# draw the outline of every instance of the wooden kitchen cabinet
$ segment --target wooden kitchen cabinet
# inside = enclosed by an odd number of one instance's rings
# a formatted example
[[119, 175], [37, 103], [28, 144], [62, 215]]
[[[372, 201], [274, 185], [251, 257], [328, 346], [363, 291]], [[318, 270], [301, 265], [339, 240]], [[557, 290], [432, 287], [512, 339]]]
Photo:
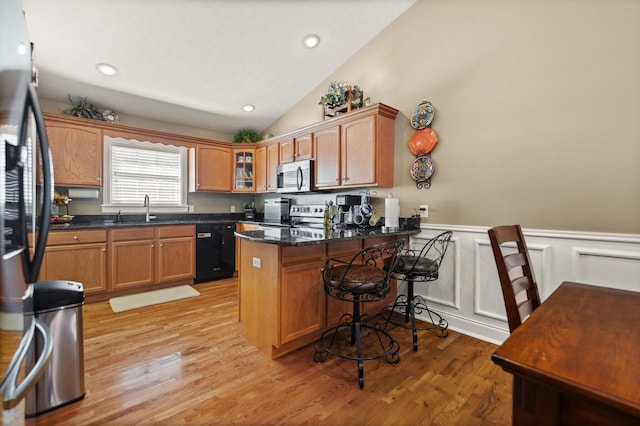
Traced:
[[394, 148], [394, 122], [398, 111], [383, 104], [378, 104], [330, 120], [331, 127], [326, 122], [313, 131], [313, 147], [316, 160], [315, 189], [329, 189], [376, 186], [393, 186], [394, 170], [393, 164]]
[[105, 291], [107, 287], [107, 239], [105, 230], [80, 230], [76, 231], [51, 231], [48, 236], [48, 240], [40, 275], [40, 280], [68, 280], [82, 283], [85, 294], [89, 295]]
[[280, 164], [292, 162], [295, 160], [295, 141], [293, 137], [283, 138], [279, 143], [279, 160]]
[[170, 282], [182, 280], [193, 280], [195, 273], [195, 225], [180, 225], [179, 226], [126, 228], [110, 230], [109, 247], [111, 271], [111, 289], [117, 289], [148, 286], [152, 284]]
[[376, 156], [381, 154], [376, 153], [375, 124], [376, 116], [367, 116], [341, 125], [341, 185], [352, 186], [372, 185], [376, 183]]
[[313, 142], [316, 161], [315, 164], [315, 181], [314, 183], [315, 189], [327, 189], [340, 187], [341, 183], [341, 161], [340, 138], [341, 137], [340, 126], [334, 126], [315, 132], [313, 138]]
[[264, 145], [256, 149], [255, 163], [256, 162], [254, 171], [256, 175], [256, 192], [276, 192], [277, 188], [277, 167], [279, 164], [279, 142], [273, 142], [266, 145]]
[[55, 182], [56, 186], [81, 187], [101, 187], [102, 181], [102, 165], [103, 151], [102, 130], [98, 128], [69, 123], [63, 118], [58, 118], [47, 116], [45, 120], [46, 129], [52, 157]]
[[282, 247], [281, 260], [280, 306], [287, 306], [281, 312], [278, 344], [283, 345], [294, 340], [324, 329], [326, 322], [325, 294], [320, 272], [323, 265], [324, 245], [315, 245], [311, 246], [292, 246]]
[[256, 189], [254, 183], [255, 182], [254, 167], [255, 149], [248, 149], [233, 149], [234, 172], [233, 181], [234, 179], [233, 192], [255, 192]]
[[267, 184], [267, 177], [268, 173], [267, 166], [267, 146], [261, 146], [256, 149], [254, 160], [254, 170], [255, 178], [256, 192], [266, 192]]
[[200, 144], [189, 150], [189, 192], [230, 192], [232, 188], [232, 149], [224, 146]]
[[124, 228], [110, 231], [110, 243], [109, 248], [111, 288], [116, 289], [145, 286], [155, 282], [155, 231], [153, 227], [140, 227], [138, 228]]
[[298, 136], [286, 138], [280, 141], [280, 164], [288, 163], [290, 162], [313, 158], [313, 135], [310, 133]]
[[180, 226], [161, 227], [157, 228], [159, 249], [158, 254], [158, 282], [165, 282], [183, 279], [193, 279], [195, 275], [195, 227], [192, 225]]

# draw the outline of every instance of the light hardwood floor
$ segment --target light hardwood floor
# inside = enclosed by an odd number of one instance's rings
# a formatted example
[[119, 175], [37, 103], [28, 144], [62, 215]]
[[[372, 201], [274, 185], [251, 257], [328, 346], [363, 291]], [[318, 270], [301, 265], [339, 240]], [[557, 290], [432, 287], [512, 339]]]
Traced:
[[497, 346], [454, 332], [443, 340], [428, 332], [421, 333], [418, 352], [412, 352], [410, 332], [403, 329], [391, 330], [401, 344], [400, 363], [394, 366], [381, 360], [365, 361], [365, 388], [358, 389], [356, 362], [330, 356], [325, 363], [314, 363], [312, 345], [274, 360], [269, 359], [245, 341], [237, 315], [237, 280], [229, 279], [195, 286], [202, 296], [120, 313], [112, 312], [108, 302], [85, 304], [84, 313], [86, 398], [27, 421], [27, 425], [134, 425], [138, 424], [171, 425], [247, 424], [406, 425], [509, 425], [511, 416], [511, 377], [491, 362], [490, 356]]

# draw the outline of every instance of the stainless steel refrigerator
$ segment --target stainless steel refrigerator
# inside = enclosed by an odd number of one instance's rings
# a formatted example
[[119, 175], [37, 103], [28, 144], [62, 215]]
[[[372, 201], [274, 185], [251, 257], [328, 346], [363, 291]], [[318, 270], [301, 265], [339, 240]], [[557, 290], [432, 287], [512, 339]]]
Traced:
[[[37, 74], [32, 63], [32, 51], [20, 0], [0, 0], [0, 102], [0, 352], [0, 393], [3, 405], [2, 425], [24, 423], [25, 410], [24, 397], [33, 387], [47, 367], [53, 346], [51, 333], [46, 324], [27, 312], [33, 312], [33, 284], [37, 279], [44, 254], [49, 226], [53, 188], [52, 166], [43, 119], [36, 93]], [[43, 346], [38, 349], [39, 357], [30, 368], [24, 360], [30, 348], [37, 341]]]

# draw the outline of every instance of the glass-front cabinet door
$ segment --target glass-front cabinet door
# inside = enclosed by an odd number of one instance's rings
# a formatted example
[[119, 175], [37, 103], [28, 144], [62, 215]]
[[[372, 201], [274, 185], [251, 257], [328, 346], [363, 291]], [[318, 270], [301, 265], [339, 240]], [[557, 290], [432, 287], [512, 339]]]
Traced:
[[255, 192], [254, 162], [255, 154], [255, 149], [233, 149], [234, 167], [234, 185], [233, 192]]

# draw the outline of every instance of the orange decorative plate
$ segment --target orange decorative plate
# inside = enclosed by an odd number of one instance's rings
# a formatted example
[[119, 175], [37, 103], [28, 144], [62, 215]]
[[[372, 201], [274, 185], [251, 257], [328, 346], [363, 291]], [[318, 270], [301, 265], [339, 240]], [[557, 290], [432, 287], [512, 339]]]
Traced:
[[418, 130], [413, 134], [408, 143], [410, 151], [416, 156], [420, 156], [425, 155], [432, 151], [436, 144], [438, 140], [437, 134], [435, 132], [432, 128], [424, 128], [426, 129]]

